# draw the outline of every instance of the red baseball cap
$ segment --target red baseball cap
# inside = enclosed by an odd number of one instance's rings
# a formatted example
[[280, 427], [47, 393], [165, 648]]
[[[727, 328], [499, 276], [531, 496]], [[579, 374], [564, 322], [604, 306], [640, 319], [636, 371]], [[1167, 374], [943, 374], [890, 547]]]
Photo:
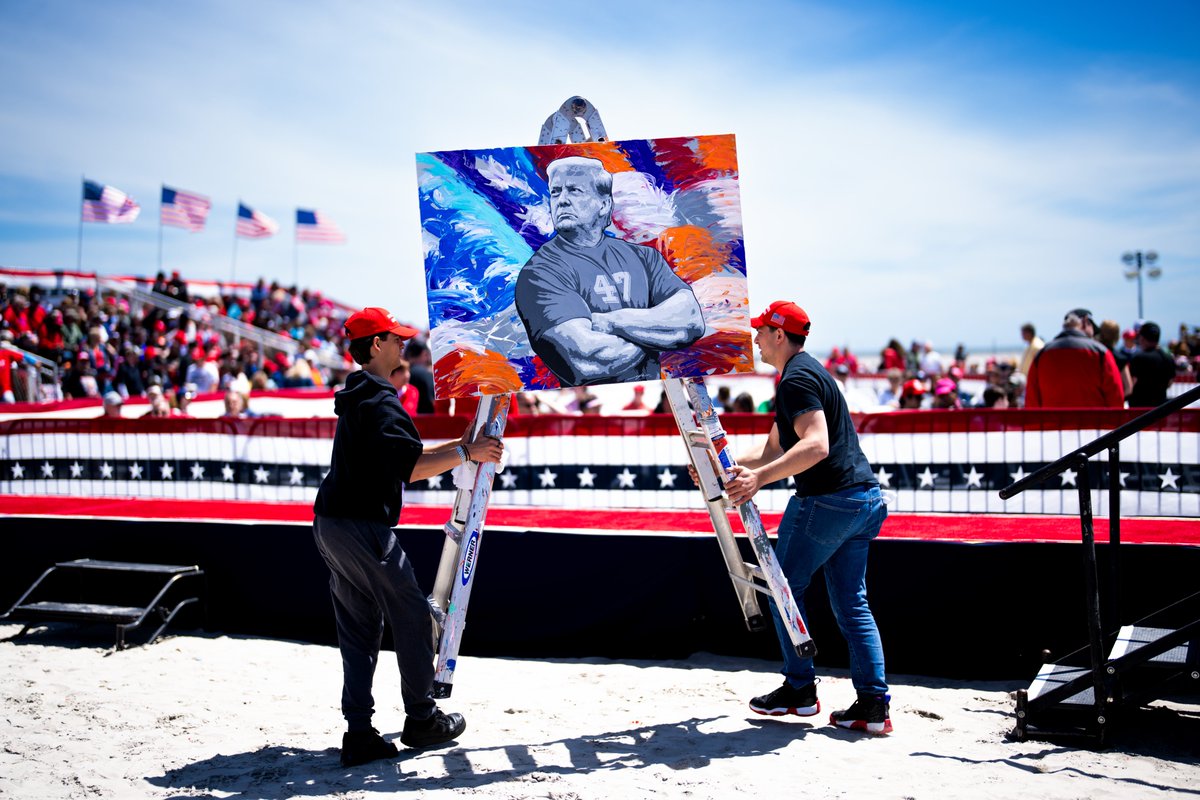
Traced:
[[785, 331], [797, 335], [808, 336], [811, 323], [806, 312], [796, 304], [789, 301], [774, 301], [758, 316], [751, 319], [750, 323], [752, 328], [757, 329], [768, 326], [781, 328]]
[[919, 379], [912, 379], [905, 383], [902, 392], [903, 396], [920, 396], [925, 394], [926, 390], [924, 385]]
[[404, 339], [412, 338], [418, 334], [418, 330], [408, 326], [400, 324], [392, 314], [383, 308], [375, 307], [369, 307], [351, 315], [345, 322], [344, 326], [348, 336], [352, 340], [380, 334], [387, 332], [391, 332]]

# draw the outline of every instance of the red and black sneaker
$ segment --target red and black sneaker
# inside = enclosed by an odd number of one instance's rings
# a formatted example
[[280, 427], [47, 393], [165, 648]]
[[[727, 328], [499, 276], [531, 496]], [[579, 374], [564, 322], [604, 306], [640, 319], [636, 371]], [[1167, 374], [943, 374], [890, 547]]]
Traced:
[[839, 727], [864, 732], [875, 735], [883, 735], [891, 733], [893, 729], [890, 719], [890, 695], [860, 694], [850, 708], [833, 712], [830, 717], [830, 723]]
[[800, 716], [812, 716], [821, 712], [815, 684], [809, 684], [799, 688], [794, 688], [785, 680], [781, 687], [765, 695], [753, 698], [749, 704], [751, 710], [760, 714], [778, 716], [790, 714]]

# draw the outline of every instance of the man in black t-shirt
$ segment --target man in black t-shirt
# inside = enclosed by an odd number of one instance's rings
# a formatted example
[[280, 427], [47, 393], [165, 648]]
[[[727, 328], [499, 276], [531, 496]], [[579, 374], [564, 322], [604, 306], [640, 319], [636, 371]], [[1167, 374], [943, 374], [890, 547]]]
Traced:
[[[726, 488], [734, 505], [749, 501], [762, 487], [793, 476], [797, 495], [790, 499], [779, 528], [776, 552], [802, 616], [804, 595], [816, 570], [824, 569], [830, 604], [848, 646], [851, 679], [858, 697], [848, 709], [832, 712], [831, 725], [882, 735], [892, 730], [882, 647], [878, 629], [867, 601], [865, 579], [869, 544], [878, 534], [887, 513], [876, 478], [860, 446], [854, 424], [842, 394], [829, 372], [804, 349], [811, 324], [807, 313], [793, 302], [776, 301], [751, 321], [761, 358], [782, 373], [775, 395], [775, 422], [765, 443], [740, 457]], [[751, 709], [759, 714], [812, 716], [820, 712], [813, 660], [797, 655], [773, 600], [771, 610], [783, 652], [785, 681], [779, 689], [749, 701]]]
[[1131, 391], [1127, 398], [1130, 408], [1142, 408], [1155, 407], [1166, 401], [1166, 392], [1175, 375], [1176, 370], [1174, 360], [1159, 347], [1161, 335], [1160, 327], [1156, 323], [1146, 322], [1140, 328], [1137, 335], [1138, 351], [1129, 360], [1129, 368], [1133, 383]]

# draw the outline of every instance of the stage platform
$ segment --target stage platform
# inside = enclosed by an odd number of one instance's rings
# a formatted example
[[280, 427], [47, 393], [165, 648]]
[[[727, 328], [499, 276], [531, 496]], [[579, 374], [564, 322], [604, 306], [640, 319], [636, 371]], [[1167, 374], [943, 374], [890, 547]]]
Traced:
[[[774, 633], [747, 633], [706, 514], [686, 511], [544, 510], [496, 507], [489, 510], [463, 646], [464, 655], [553, 657], [673, 658], [699, 651], [777, 658]], [[1069, 516], [892, 514], [872, 550], [869, 584], [891, 671], [969, 679], [1026, 678], [1036, 673], [1043, 648], [1060, 655], [1085, 643], [1079, 520]], [[7, 608], [50, 563], [78, 558], [199, 564], [209, 576], [207, 617], [195, 614], [178, 625], [330, 643], [334, 630], [325, 570], [310, 533], [311, 512], [307, 504], [2, 496], [0, 500], [0, 604]], [[1195, 590], [1200, 567], [1200, 521], [1138, 518], [1121, 521], [1122, 622], [1133, 621]], [[398, 534], [429, 591], [443, 540], [444, 506], [407, 505]], [[810, 621], [824, 666], [844, 666], [846, 655], [818, 578], [808, 595]], [[1101, 578], [1108, 577], [1107, 525], [1097, 520]], [[766, 517], [769, 529], [778, 523], [778, 513]]]

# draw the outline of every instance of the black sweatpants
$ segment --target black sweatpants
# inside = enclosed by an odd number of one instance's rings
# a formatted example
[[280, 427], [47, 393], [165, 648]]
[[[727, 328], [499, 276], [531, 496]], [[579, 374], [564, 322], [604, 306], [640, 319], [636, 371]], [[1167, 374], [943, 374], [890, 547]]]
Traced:
[[372, 681], [378, 659], [385, 618], [392, 630], [401, 680], [402, 698], [407, 716], [428, 719], [436, 708], [432, 695], [434, 670], [431, 608], [417, 583], [412, 566], [390, 527], [383, 523], [316, 515], [313, 527], [316, 544], [331, 572], [330, 587], [333, 601], [344, 676], [342, 709], [350, 730], [369, 729], [374, 709]]

